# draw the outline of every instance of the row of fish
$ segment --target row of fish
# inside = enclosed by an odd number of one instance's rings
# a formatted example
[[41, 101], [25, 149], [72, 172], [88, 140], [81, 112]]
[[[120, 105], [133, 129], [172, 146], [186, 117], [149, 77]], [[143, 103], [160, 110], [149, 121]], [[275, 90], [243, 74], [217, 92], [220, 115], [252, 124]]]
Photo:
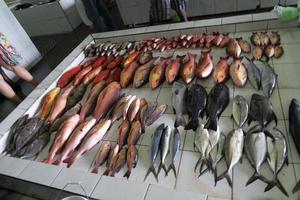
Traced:
[[[146, 173], [144, 180], [148, 177], [148, 175], [152, 172], [158, 183], [158, 176], [162, 168], [164, 171], [166, 176], [167, 176], [169, 171], [173, 170], [175, 177], [177, 176], [176, 171], [175, 164], [176, 156], [179, 150], [181, 143], [181, 139], [179, 131], [175, 128], [173, 132], [173, 139], [171, 143], [172, 133], [172, 131], [170, 127], [165, 125], [166, 124], [162, 124], [157, 127], [157, 128], [153, 134], [152, 137], [151, 149], [150, 156], [150, 166]], [[160, 154], [160, 164], [157, 171], [155, 169], [155, 162], [157, 159], [159, 152]], [[170, 151], [171, 153], [171, 162], [168, 168], [166, 166], [166, 159], [169, 153]]]

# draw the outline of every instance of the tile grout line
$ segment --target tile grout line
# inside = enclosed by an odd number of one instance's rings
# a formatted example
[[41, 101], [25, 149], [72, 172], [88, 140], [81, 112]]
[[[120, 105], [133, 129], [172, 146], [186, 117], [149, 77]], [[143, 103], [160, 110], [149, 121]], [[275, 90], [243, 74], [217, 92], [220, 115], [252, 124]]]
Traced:
[[49, 185], [50, 186], [51, 186], [60, 174], [65, 167], [61, 167], [61, 169], [60, 169], [58, 174], [57, 174]]
[[147, 196], [149, 189], [149, 188], [151, 184], [148, 184], [145, 194], [143, 200], [145, 200]]

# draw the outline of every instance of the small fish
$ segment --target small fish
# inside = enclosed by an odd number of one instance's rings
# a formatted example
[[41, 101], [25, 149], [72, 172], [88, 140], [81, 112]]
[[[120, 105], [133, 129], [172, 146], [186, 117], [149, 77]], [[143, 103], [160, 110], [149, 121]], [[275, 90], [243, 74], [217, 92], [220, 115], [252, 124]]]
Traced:
[[249, 106], [246, 99], [242, 96], [238, 95], [234, 97], [233, 102], [233, 114], [232, 114], [234, 121], [239, 128], [241, 128], [244, 124], [246, 121], [248, 116]]
[[188, 59], [183, 65], [180, 71], [180, 75], [182, 80], [186, 83], [189, 84], [193, 79], [195, 75], [196, 63], [195, 58], [196, 60], [196, 55], [189, 52], [187, 53]]
[[248, 79], [250, 83], [253, 87], [254, 89], [259, 90], [261, 85], [261, 73], [259, 68], [254, 64], [253, 60], [250, 60], [247, 56], [246, 58], [249, 62], [250, 63], [246, 65], [246, 67]]
[[98, 74], [97, 74], [93, 80], [92, 84], [92, 88], [93, 87], [99, 83], [100, 82], [105, 82], [108, 78], [110, 74], [110, 70], [109, 69], [105, 69], [103, 70]]
[[143, 65], [147, 63], [152, 59], [153, 59], [153, 53], [151, 52], [142, 52], [139, 57], [139, 62], [142, 66]]
[[204, 128], [204, 124], [201, 123], [198, 127], [196, 131], [195, 130], [194, 147], [196, 147], [200, 153], [200, 156], [194, 168], [194, 172], [196, 172], [198, 166], [200, 165], [200, 172], [202, 167], [201, 168], [203, 162], [206, 158], [207, 153], [207, 149], [209, 145], [209, 132], [208, 130]]
[[211, 50], [210, 48], [208, 51], [201, 51], [201, 58], [200, 58], [198, 66], [196, 67], [195, 74], [198, 78], [207, 78], [213, 72], [214, 68], [212, 59]]
[[183, 126], [184, 128], [185, 124], [185, 120], [183, 116], [183, 114], [186, 109], [186, 105], [185, 101], [187, 88], [185, 84], [180, 82], [177, 82], [177, 81], [173, 84], [172, 91], [172, 99], [173, 107], [175, 111], [176, 115], [176, 118], [174, 126], [176, 127]]
[[140, 104], [140, 98], [136, 98], [131, 104], [129, 108], [127, 113], [127, 117], [130, 123], [134, 120], [139, 110]]
[[181, 139], [180, 134], [177, 128], [175, 128], [173, 132], [173, 142], [171, 147], [169, 148], [173, 151], [171, 151], [172, 155], [172, 161], [166, 173], [167, 176], [169, 172], [172, 169], [174, 173], [176, 179], [177, 176], [175, 166], [174, 162], [175, 163], [176, 156], [179, 150], [181, 143]]
[[86, 75], [94, 68], [91, 66], [92, 65], [88, 66], [82, 69], [75, 77], [73, 81], [73, 84], [75, 87], [79, 85], [83, 79], [85, 75]]
[[129, 145], [127, 153], [127, 166], [128, 170], [126, 172], [123, 177], [126, 177], [128, 179], [130, 177], [132, 169], [136, 167], [138, 160], [138, 151], [135, 145]]
[[243, 57], [237, 59], [235, 59], [233, 63], [230, 66], [230, 75], [233, 82], [237, 87], [242, 87], [246, 84], [247, 78], [247, 72], [246, 68], [242, 62]]
[[216, 83], [222, 83], [226, 82], [229, 78], [229, 72], [230, 64], [229, 66], [228, 61], [229, 57], [220, 57], [220, 59], [217, 64], [215, 69], [214, 72], [213, 76]]
[[150, 157], [150, 166], [147, 171], [145, 176], [144, 181], [145, 181], [147, 177], [150, 173], [151, 172], [153, 173], [158, 183], [158, 175], [155, 170], [154, 165], [155, 161], [159, 151], [159, 147], [160, 145], [161, 139], [165, 126], [164, 124], [161, 124], [156, 130], [153, 135], [152, 138], [151, 150]]
[[157, 174], [159, 174], [162, 168], [163, 169], [164, 169], [166, 176], [167, 174], [167, 170], [165, 162], [165, 160], [169, 152], [170, 141], [171, 135], [171, 128], [168, 126], [167, 125], [164, 129], [163, 133], [161, 137], [160, 148], [161, 161], [159, 166]]
[[157, 107], [157, 102], [155, 102], [153, 103], [147, 104], [147, 105], [143, 107], [140, 114], [142, 129], [142, 133], [144, 133], [145, 132], [146, 124], [145, 124], [147, 119], [152, 112], [154, 112], [154, 111]]
[[278, 32], [279, 31], [272, 31], [272, 33], [270, 39], [270, 43], [275, 46], [280, 44], [280, 36]]
[[133, 121], [131, 125], [131, 128], [128, 135], [127, 142], [128, 145], [136, 145], [141, 135], [141, 125], [140, 121]]
[[264, 63], [264, 66], [262, 70], [261, 77], [261, 84], [264, 95], [268, 96], [266, 97], [271, 97], [272, 94], [277, 83], [277, 80], [278, 76], [275, 72], [273, 68], [267, 63]]
[[107, 168], [103, 174], [104, 176], [108, 176], [110, 172], [111, 171], [113, 170], [113, 166], [117, 158], [117, 157], [119, 150], [120, 149], [118, 144], [117, 143], [111, 151], [110, 151], [107, 162]]
[[242, 52], [245, 53], [250, 53], [251, 51], [251, 45], [245, 40], [241, 37], [237, 39], [238, 42], [240, 47], [241, 47]]
[[270, 39], [268, 34], [265, 30], [265, 32], [261, 32], [260, 37], [260, 41], [262, 46], [265, 47], [269, 45], [270, 41]]
[[118, 153], [113, 166], [111, 176], [114, 177], [116, 172], [117, 173], [118, 173], [122, 167], [126, 164], [127, 154], [128, 149], [127, 146], [123, 146], [120, 152]]
[[80, 65], [77, 66], [72, 68], [63, 73], [62, 75], [57, 82], [57, 87], [62, 88], [63, 88], [71, 82], [78, 73], [82, 70], [82, 66]]
[[127, 114], [130, 106], [132, 103], [137, 97], [135, 96], [131, 96], [126, 102], [124, 107], [123, 110], [123, 119], [124, 121], [127, 117]]
[[149, 76], [149, 80], [150, 88], [153, 89], [157, 88], [164, 80], [165, 76], [165, 72], [167, 64], [168, 60], [169, 62], [170, 57], [165, 57], [167, 58], [161, 57], [160, 59], [160, 63], [154, 66], [151, 71]]
[[98, 173], [98, 169], [101, 165], [105, 164], [104, 163], [107, 159], [109, 155], [111, 148], [111, 142], [107, 141], [105, 142], [104, 142], [101, 148], [97, 154], [96, 157], [95, 161], [92, 168], [92, 173], [96, 173], [96, 174]]
[[151, 125], [157, 120], [161, 117], [166, 110], [167, 109], [167, 105], [163, 104], [164, 105], [157, 106], [153, 112], [149, 114], [145, 121], [145, 126], [147, 127]]
[[140, 101], [140, 105], [139, 110], [135, 118], [135, 120], [137, 120], [141, 121], [141, 112], [143, 108], [143, 107], [148, 105], [147, 100], [146, 102], [145, 98], [141, 98]]
[[179, 75], [181, 65], [182, 61], [182, 60], [184, 56], [181, 56], [177, 55], [176, 58], [171, 61], [166, 68], [165, 74], [165, 78], [168, 84], [172, 84], [176, 79]]
[[185, 130], [189, 130], [191, 129], [195, 131], [197, 129], [199, 122], [198, 118], [200, 117], [203, 118], [205, 113], [205, 109], [207, 101], [207, 93], [204, 87], [203, 87], [199, 84], [193, 84], [191, 88], [188, 90], [187, 95], [186, 102], [187, 108], [187, 112], [189, 116], [190, 119], [188, 123], [185, 127]]
[[253, 59], [257, 60], [261, 60], [261, 59], [263, 55], [263, 49], [261, 47], [257, 46], [255, 48], [254, 46], [252, 53]]
[[122, 118], [124, 109], [128, 101], [132, 96], [130, 95], [126, 95], [128, 96], [125, 96], [121, 98], [118, 101], [114, 107], [112, 112], [111, 117], [112, 123], [121, 118]]
[[41, 111], [39, 115], [39, 118], [42, 120], [46, 119], [50, 113], [50, 112], [52, 108], [55, 103], [56, 98], [59, 94], [61, 90], [59, 87], [55, 87], [55, 88], [49, 91], [45, 96], [43, 100], [42, 106], [41, 107]]
[[69, 109], [78, 103], [83, 97], [85, 93], [85, 92], [89, 92], [85, 89], [87, 89], [87, 86], [83, 84], [80, 84], [78, 87], [73, 90], [72, 91], [68, 97], [67, 96], [67, 101], [65, 109], [67, 110]]
[[289, 108], [289, 133], [291, 134], [295, 144], [296, 149], [299, 155], [300, 155], [300, 131], [299, 133], [300, 127], [300, 103], [297, 99], [293, 98], [290, 103]]
[[226, 50], [227, 54], [233, 57], [234, 58], [239, 58], [241, 54], [242, 51], [240, 46], [237, 40], [235, 39], [230, 39], [230, 40], [226, 48]]
[[117, 143], [121, 149], [127, 142], [127, 139], [129, 134], [130, 128], [130, 124], [128, 120], [126, 119], [124, 120], [123, 120], [121, 124], [120, 124], [118, 128], [119, 132], [118, 138], [117, 139]]
[[223, 39], [221, 34], [218, 32], [217, 32], [212, 33], [216, 36], [215, 37], [213, 41], [212, 42], [214, 45], [218, 47], [219, 46], [220, 46], [222, 39]]
[[82, 84], [86, 85], [88, 84], [93, 80], [94, 80], [95, 77], [101, 72], [104, 67], [102, 66], [97, 68], [96, 68], [92, 70], [87, 74], [85, 75], [82, 81]]
[[272, 58], [274, 56], [275, 50], [273, 46], [271, 45], [269, 45], [265, 47], [264, 50], [264, 55], [268, 58]]
[[123, 60], [123, 57], [121, 56], [116, 56], [112, 62], [108, 63], [107, 68], [108, 69], [112, 69], [116, 67], [120, 66]]
[[132, 82], [133, 81], [136, 70], [139, 68], [139, 64], [135, 61], [130, 64], [129, 65], [128, 67], [124, 68], [123, 69], [120, 76], [120, 84], [122, 88], [127, 88]]
[[138, 57], [140, 54], [140, 52], [138, 51], [133, 51], [133, 52], [128, 55], [128, 56], [124, 61], [123, 66], [125, 69], [129, 67], [132, 62], [136, 62], [135, 61]]
[[230, 40], [229, 35], [228, 37], [229, 33], [224, 33], [222, 34], [223, 36], [221, 43], [220, 42], [219, 47], [223, 48], [227, 46]]
[[156, 58], [157, 57], [153, 58], [148, 62], [144, 64], [136, 70], [133, 81], [133, 87], [138, 88], [145, 84], [149, 79], [149, 76], [152, 69], [154, 65], [154, 62], [158, 59]]
[[283, 47], [281, 46], [275, 46], [274, 51], [274, 57], [276, 58], [280, 58], [284, 53]]
[[255, 32], [253, 32], [251, 36], [251, 41], [254, 46], [261, 46], [260, 35], [259, 33]]

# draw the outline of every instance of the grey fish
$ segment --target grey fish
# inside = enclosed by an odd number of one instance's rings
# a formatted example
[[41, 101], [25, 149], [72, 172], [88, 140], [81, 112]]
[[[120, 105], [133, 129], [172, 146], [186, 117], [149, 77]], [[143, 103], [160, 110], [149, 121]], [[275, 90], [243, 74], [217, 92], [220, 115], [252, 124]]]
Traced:
[[167, 171], [167, 175], [172, 168], [173, 171], [176, 179], [177, 176], [175, 166], [174, 162], [175, 163], [176, 156], [179, 150], [181, 143], [181, 139], [180, 134], [177, 128], [174, 129], [173, 138], [173, 142], [171, 147], [172, 151], [172, 161]]
[[200, 117], [203, 118], [205, 113], [205, 109], [207, 101], [207, 93], [205, 89], [205, 88], [198, 84], [193, 84], [191, 88], [188, 91], [186, 100], [187, 110], [190, 120], [186, 126], [185, 125], [185, 130], [189, 130], [191, 129], [195, 131], [197, 129], [199, 122], [198, 118]]
[[268, 63], [264, 62], [265, 64], [265, 65], [262, 70], [261, 79], [261, 84], [264, 95], [267, 95], [265, 96], [270, 97], [272, 94], [276, 84], [277, 84], [277, 79], [278, 75], [275, 73], [273, 69]]
[[228, 135], [226, 138], [224, 146], [225, 159], [228, 167], [228, 169], [218, 177], [217, 178], [216, 182], [217, 182], [225, 177], [227, 181], [231, 188], [232, 186], [232, 179], [231, 181], [232, 171], [233, 167], [238, 163], [242, 156], [244, 143], [244, 134], [242, 129], [238, 128], [239, 129], [232, 130]]
[[67, 102], [65, 110], [68, 110], [75, 105], [83, 98], [84, 94], [89, 92], [90, 91], [86, 90], [87, 86], [85, 84], [81, 83], [77, 88], [75, 88], [67, 98]]
[[292, 100], [289, 107], [289, 131], [292, 136], [293, 139], [297, 150], [299, 155], [300, 155], [300, 118], [300, 103], [298, 100], [294, 99], [292, 99]]
[[51, 127], [49, 131], [49, 133], [56, 131], [60, 126], [63, 122], [71, 116], [78, 113], [80, 110], [82, 106], [80, 106], [82, 105], [78, 103], [66, 112], [59, 118], [55, 120]]
[[166, 175], [167, 173], [167, 169], [165, 164], [165, 160], [169, 152], [170, 141], [171, 135], [171, 128], [168, 126], [167, 125], [164, 129], [161, 139], [160, 146], [160, 148], [161, 162], [158, 169], [158, 174], [160, 173], [161, 169], [164, 169]]
[[267, 160], [270, 167], [273, 172], [273, 176], [271, 181], [270, 181], [265, 189], [265, 192], [270, 190], [271, 189], [275, 186], [276, 186], [288, 197], [288, 193], [278, 179], [277, 175], [281, 170], [286, 162], [287, 165], [288, 163], [288, 151], [287, 142], [285, 137], [283, 133], [278, 129], [274, 127], [271, 131], [270, 131], [273, 136], [273, 139], [268, 138], [267, 142], [268, 146], [268, 156]]
[[[202, 165], [202, 162], [205, 160], [206, 156], [206, 152], [209, 145], [209, 134], [208, 130], [204, 128], [204, 124], [200, 124], [197, 129], [195, 133], [194, 145], [198, 150], [200, 152], [200, 156], [194, 168], [194, 173], [199, 165], [203, 166]], [[201, 168], [200, 166], [200, 170], [201, 172]]]
[[161, 124], [156, 130], [153, 135], [152, 138], [151, 150], [150, 157], [150, 166], [147, 171], [145, 176], [144, 181], [145, 181], [147, 177], [150, 173], [151, 172], [153, 173], [158, 183], [158, 175], [155, 170], [154, 165], [154, 163], [158, 154], [161, 139], [165, 126], [164, 124]]
[[248, 132], [245, 137], [245, 146], [244, 144], [245, 152], [246, 156], [249, 161], [249, 162], [254, 169], [255, 169], [254, 173], [249, 179], [246, 184], [246, 186], [250, 184], [258, 179], [262, 180], [263, 182], [267, 182], [266, 178], [260, 174], [260, 168], [264, 161], [265, 161], [267, 154], [267, 142], [266, 137], [263, 131], [259, 131], [257, 132]]
[[186, 109], [185, 96], [186, 98], [186, 91], [187, 89], [185, 84], [180, 82], [177, 82], [177, 81], [173, 84], [172, 91], [172, 101], [174, 110], [176, 114], [175, 127], [183, 126], [184, 128], [185, 124], [185, 121], [183, 115], [183, 114]]
[[207, 115], [209, 120], [207, 122], [205, 126], [205, 128], [210, 129], [217, 130], [217, 120], [221, 115], [228, 105], [230, 100], [229, 89], [225, 84], [216, 84], [211, 90], [208, 96], [208, 100], [206, 110]]
[[261, 72], [259, 68], [254, 64], [253, 60], [250, 60], [247, 56], [246, 58], [249, 62], [250, 63], [246, 65], [247, 73], [248, 77], [248, 81], [249, 80], [251, 85], [252, 85], [254, 89], [259, 90], [261, 86]]
[[242, 127], [246, 121], [248, 116], [249, 107], [247, 101], [243, 96], [238, 95], [234, 97], [233, 102], [233, 112], [232, 114], [234, 121], [238, 127]]
[[149, 115], [148, 116], [145, 121], [145, 126], [147, 127], [151, 125], [158, 119], [161, 117], [167, 108], [167, 105], [163, 104], [164, 105], [157, 106], [153, 112]]
[[260, 125], [264, 128], [265, 127], [273, 120], [274, 120], [277, 126], [277, 118], [273, 110], [273, 108], [271, 103], [268, 98], [258, 94], [253, 94], [251, 98], [250, 105], [249, 113], [248, 118], [248, 125], [253, 121], [258, 121]]

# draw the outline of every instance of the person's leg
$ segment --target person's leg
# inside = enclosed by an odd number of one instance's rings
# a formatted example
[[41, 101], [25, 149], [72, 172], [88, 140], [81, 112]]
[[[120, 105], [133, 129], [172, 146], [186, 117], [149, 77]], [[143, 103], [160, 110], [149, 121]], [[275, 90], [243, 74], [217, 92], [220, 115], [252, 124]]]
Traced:
[[2, 94], [9, 99], [15, 102], [16, 103], [20, 103], [21, 101], [21, 100], [16, 94], [10, 86], [10, 85], [7, 84], [4, 80], [1, 74], [0, 76], [0, 93]]
[[103, 19], [104, 22], [108, 28], [112, 31], [117, 29], [117, 26], [114, 21], [106, 7], [106, 6], [102, 0], [96, 0], [97, 2], [97, 6], [99, 13], [99, 14]]
[[99, 31], [101, 32], [106, 30], [106, 28], [104, 24], [101, 22], [103, 22], [101, 16], [99, 14], [96, 4], [95, 0], [83, 0], [82, 3], [83, 3], [86, 10], [86, 13], [88, 17], [93, 23], [94, 27]]

